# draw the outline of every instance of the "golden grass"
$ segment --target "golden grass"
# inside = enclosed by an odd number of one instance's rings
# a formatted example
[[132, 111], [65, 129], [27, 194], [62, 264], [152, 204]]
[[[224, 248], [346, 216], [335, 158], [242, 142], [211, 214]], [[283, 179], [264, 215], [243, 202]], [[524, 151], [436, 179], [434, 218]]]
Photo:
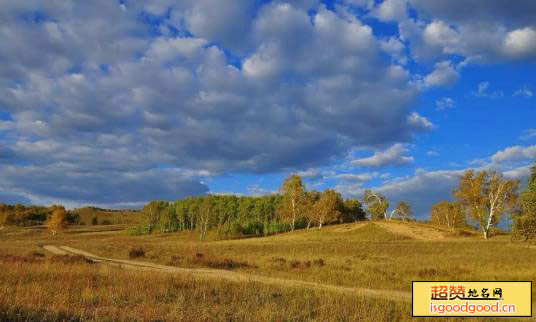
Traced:
[[110, 321], [226, 321], [230, 320], [265, 321], [283, 321], [287, 320], [306, 321], [312, 320], [323, 321], [385, 321], [410, 314], [407, 305], [393, 301], [380, 302], [370, 299], [318, 291], [304, 290], [292, 287], [284, 288], [246, 282], [242, 283], [197, 279], [191, 276], [171, 275], [146, 272], [130, 272], [93, 265], [73, 264], [64, 264], [42, 260], [34, 262], [6, 262], [0, 259], [0, 312], [0, 319], [19, 320], [87, 320]]
[[[298, 231], [270, 237], [223, 241], [199, 242], [197, 234], [189, 232], [136, 237], [118, 234], [64, 233], [54, 238], [44, 231], [38, 230], [7, 228], [0, 236], [2, 252], [23, 255], [33, 252], [43, 252], [39, 244], [67, 245], [107, 257], [127, 259], [131, 248], [140, 246], [145, 252], [144, 261], [187, 267], [204, 267], [227, 262], [248, 264], [219, 267], [253, 274], [344, 286], [411, 292], [411, 280], [536, 280], [536, 249], [527, 248], [524, 244], [511, 243], [508, 236], [499, 236], [486, 241], [477, 236], [451, 238], [449, 231], [441, 231], [443, 237], [425, 240], [413, 238], [407, 233], [396, 233], [406, 225], [412, 234], [418, 234], [420, 224], [397, 224], [396, 229], [389, 229], [390, 222], [380, 225], [369, 223], [356, 228], [351, 225], [339, 225], [320, 230]], [[347, 320], [386, 321], [407, 320], [412, 315], [409, 303], [383, 303], [377, 300], [290, 287], [286, 288], [249, 283], [217, 282], [176, 275], [168, 276], [144, 272], [121, 272], [104, 269], [99, 265], [50, 263], [48, 259], [38, 263], [15, 264], [8, 261], [0, 264], [0, 292], [3, 308], [10, 308], [10, 312], [21, 310], [30, 315], [32, 311], [55, 320], [61, 313], [70, 319], [105, 320], [123, 310], [122, 320], [148, 320], [155, 319], [172, 320], [235, 320]], [[98, 300], [92, 305], [80, 299], [88, 284]], [[52, 295], [55, 283], [62, 286], [59, 295]], [[178, 316], [177, 301], [184, 303]], [[34, 290], [37, 299], [29, 299]], [[433, 226], [423, 225], [429, 232]], [[144, 290], [139, 295], [133, 290]], [[163, 294], [170, 294], [168, 301]], [[199, 294], [206, 294], [202, 301]], [[48, 282], [44, 276], [56, 282]], [[273, 298], [271, 294], [282, 294]], [[196, 254], [203, 254], [200, 260]]]

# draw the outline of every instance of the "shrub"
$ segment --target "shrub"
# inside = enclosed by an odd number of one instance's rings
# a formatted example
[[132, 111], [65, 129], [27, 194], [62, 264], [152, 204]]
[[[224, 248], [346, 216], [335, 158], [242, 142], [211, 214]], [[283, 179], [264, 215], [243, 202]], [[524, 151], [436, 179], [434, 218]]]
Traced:
[[42, 258], [46, 257], [45, 254], [41, 253], [42, 252], [32, 251], [34, 252], [30, 252], [29, 255], [29, 256], [33, 257]]
[[196, 253], [185, 256], [171, 256], [170, 261], [166, 264], [173, 266], [179, 266], [183, 265], [190, 266], [196, 266], [207, 267], [217, 269], [223, 269], [230, 270], [239, 268], [243, 268], [256, 267], [246, 262], [237, 261], [229, 258], [220, 258], [216, 256], [207, 256], [202, 253]]
[[143, 248], [139, 247], [133, 247], [135, 248], [131, 248], [129, 252], [129, 258], [134, 258], [145, 257], [145, 252]]
[[96, 216], [94, 217], [93, 217], [91, 221], [91, 225], [98, 225], [98, 221]]

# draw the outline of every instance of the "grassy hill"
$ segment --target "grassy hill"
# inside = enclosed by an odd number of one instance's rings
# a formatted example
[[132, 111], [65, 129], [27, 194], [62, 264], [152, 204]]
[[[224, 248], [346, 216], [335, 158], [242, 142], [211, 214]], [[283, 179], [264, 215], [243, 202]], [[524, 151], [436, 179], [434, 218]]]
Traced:
[[73, 213], [79, 216], [79, 220], [81, 224], [87, 225], [120, 224], [139, 224], [141, 217], [141, 212], [134, 210], [119, 210], [105, 209], [94, 207], [85, 207], [72, 210]]

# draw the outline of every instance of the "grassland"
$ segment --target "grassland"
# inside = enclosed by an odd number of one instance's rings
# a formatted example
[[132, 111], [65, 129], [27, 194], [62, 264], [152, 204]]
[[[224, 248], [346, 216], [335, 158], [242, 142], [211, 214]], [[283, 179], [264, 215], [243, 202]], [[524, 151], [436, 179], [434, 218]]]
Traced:
[[[147, 236], [129, 236], [117, 226], [82, 226], [53, 237], [45, 231], [37, 229], [7, 228], [0, 233], [1, 252], [0, 261], [0, 304], [6, 316], [41, 319], [94, 320], [252, 320], [273, 321], [296, 320], [334, 320], [393, 321], [411, 319], [410, 302], [387, 297], [380, 299], [372, 297], [304, 288], [289, 282], [289, 286], [271, 285], [250, 281], [214, 280], [188, 274], [162, 274], [151, 272], [126, 271], [97, 264], [89, 264], [82, 261], [65, 262], [44, 251], [41, 246], [47, 244], [72, 246], [106, 257], [127, 259], [132, 248], [144, 249], [143, 261], [179, 267], [224, 269], [239, 273], [357, 288], [365, 288], [390, 292], [411, 292], [411, 280], [536, 280], [536, 250], [523, 244], [510, 242], [509, 236], [498, 236], [487, 241], [471, 233], [458, 234], [417, 223], [380, 222], [337, 225], [324, 228], [299, 231], [269, 237], [234, 240], [216, 240], [216, 236], [209, 236], [209, 241], [199, 242], [197, 233], [158, 234]], [[45, 254], [43, 258], [34, 253]]]

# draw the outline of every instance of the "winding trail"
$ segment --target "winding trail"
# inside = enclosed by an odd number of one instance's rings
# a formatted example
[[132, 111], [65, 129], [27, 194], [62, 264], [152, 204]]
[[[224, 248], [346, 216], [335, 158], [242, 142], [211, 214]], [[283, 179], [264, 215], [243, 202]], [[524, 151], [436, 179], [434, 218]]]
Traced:
[[124, 269], [151, 271], [155, 272], [172, 273], [192, 274], [199, 277], [222, 279], [238, 282], [256, 282], [271, 285], [287, 287], [290, 286], [318, 290], [324, 290], [349, 294], [386, 299], [406, 301], [411, 301], [411, 293], [407, 292], [388, 290], [379, 290], [363, 288], [346, 287], [298, 280], [268, 277], [217, 269], [202, 269], [182, 268], [138, 261], [115, 259], [98, 256], [85, 251], [66, 246], [44, 245], [44, 249], [56, 255], [75, 255], [82, 256], [96, 263], [117, 267]]

